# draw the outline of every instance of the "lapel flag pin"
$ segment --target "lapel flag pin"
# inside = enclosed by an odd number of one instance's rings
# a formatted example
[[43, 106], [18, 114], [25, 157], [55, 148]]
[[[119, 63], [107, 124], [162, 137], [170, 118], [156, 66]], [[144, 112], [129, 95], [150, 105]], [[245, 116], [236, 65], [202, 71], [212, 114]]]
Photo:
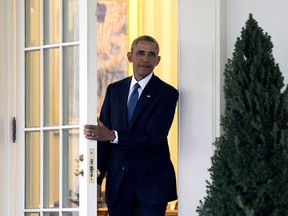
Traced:
[[152, 95], [147, 95], [147, 98], [150, 98], [151, 96]]

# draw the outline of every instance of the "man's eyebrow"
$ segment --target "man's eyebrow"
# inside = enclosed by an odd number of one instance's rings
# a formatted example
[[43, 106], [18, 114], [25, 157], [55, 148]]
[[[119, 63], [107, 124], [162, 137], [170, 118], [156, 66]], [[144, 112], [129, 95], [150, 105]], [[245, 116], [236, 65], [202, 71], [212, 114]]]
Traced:
[[[149, 54], [156, 54], [156, 52], [152, 51], [148, 51]], [[139, 50], [136, 52], [142, 52], [146, 53], [146, 51], [144, 50]]]

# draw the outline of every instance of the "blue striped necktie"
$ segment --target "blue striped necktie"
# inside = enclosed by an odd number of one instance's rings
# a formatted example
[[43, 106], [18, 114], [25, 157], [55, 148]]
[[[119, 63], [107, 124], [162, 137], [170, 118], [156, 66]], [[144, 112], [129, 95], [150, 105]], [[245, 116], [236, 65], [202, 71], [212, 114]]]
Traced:
[[139, 89], [140, 85], [137, 82], [134, 86], [133, 92], [131, 93], [128, 103], [127, 111], [129, 112], [127, 112], [128, 118], [128, 122], [130, 125], [130, 122], [132, 118], [133, 113], [137, 103], [139, 96], [138, 87]]

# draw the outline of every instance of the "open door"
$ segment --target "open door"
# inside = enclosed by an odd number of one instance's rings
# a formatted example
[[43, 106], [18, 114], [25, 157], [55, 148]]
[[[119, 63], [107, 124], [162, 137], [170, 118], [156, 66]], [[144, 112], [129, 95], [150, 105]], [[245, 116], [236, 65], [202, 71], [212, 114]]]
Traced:
[[83, 125], [87, 123], [96, 123], [97, 116], [96, 77], [96, 0], [55, 0], [51, 1], [31, 0], [17, 1], [17, 97], [17, 165], [16, 172], [17, 180], [16, 184], [17, 188], [16, 215], [35, 216], [97, 216], [97, 205], [96, 146], [96, 142], [89, 142], [83, 136]]

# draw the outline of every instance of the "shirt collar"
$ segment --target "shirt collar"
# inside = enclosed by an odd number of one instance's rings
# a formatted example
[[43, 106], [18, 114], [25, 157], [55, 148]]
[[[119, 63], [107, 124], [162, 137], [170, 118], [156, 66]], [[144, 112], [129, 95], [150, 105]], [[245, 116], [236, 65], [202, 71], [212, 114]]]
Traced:
[[[138, 83], [143, 91], [143, 89], [144, 89], [147, 84], [150, 80], [153, 75], [153, 72], [151, 73], [147, 76], [139, 81]], [[133, 75], [132, 78], [130, 86], [130, 91], [133, 87], [137, 82], [137, 81]]]

